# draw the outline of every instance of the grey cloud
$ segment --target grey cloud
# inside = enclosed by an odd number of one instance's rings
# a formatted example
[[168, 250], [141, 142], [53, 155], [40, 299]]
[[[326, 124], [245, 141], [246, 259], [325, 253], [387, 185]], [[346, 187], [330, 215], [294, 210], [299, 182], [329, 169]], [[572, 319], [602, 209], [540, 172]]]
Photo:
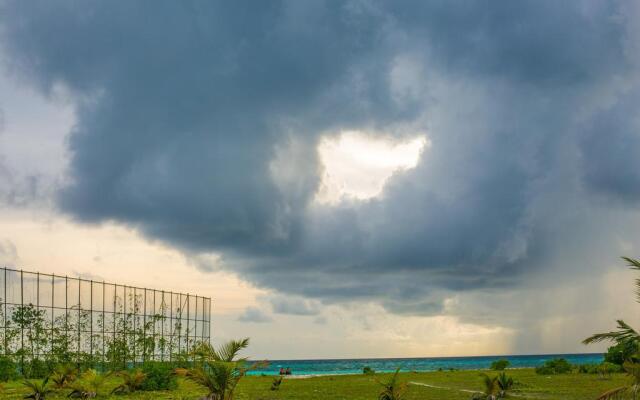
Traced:
[[242, 322], [259, 323], [264, 323], [271, 322], [273, 319], [263, 311], [261, 309], [254, 307], [247, 307], [242, 314], [238, 317], [238, 321]]
[[[597, 231], [616, 232], [610, 212], [625, 213], [625, 222], [637, 221], [637, 215], [603, 208], [593, 190], [637, 206], [636, 173], [621, 161], [638, 149], [632, 90], [637, 84], [637, 50], [630, 47], [630, 23], [626, 2], [557, 1], [478, 2], [471, 5], [446, 2], [292, 2], [256, 3], [140, 2], [121, 7], [112, 3], [46, 3], [6, 2], [2, 7], [2, 43], [8, 58], [45, 94], [58, 84], [67, 87], [76, 101], [78, 121], [69, 137], [71, 183], [59, 193], [59, 207], [79, 220], [94, 224], [108, 219], [135, 226], [151, 238], [164, 240], [189, 254], [222, 253], [225, 265], [258, 285], [331, 303], [373, 299], [395, 313], [429, 315], [447, 311], [441, 299], [459, 291], [503, 291], [526, 285], [533, 272], [557, 274], [572, 269], [568, 252], [558, 248], [559, 239], [571, 250], [590, 254], [593, 248], [616, 254], [620, 244]], [[432, 145], [415, 169], [393, 175], [380, 198], [334, 206], [310, 206], [323, 170], [314, 148], [322, 135], [343, 129], [369, 130], [403, 137], [409, 132], [428, 132]], [[411, 77], [409, 93], [392, 78], [401, 59], [417, 64], [420, 75]], [[274, 310], [309, 312], [282, 302]], [[597, 257], [587, 258], [586, 268], [598, 269]]]
[[47, 190], [45, 183], [41, 177], [37, 175], [32, 175], [22, 176], [14, 172], [6, 163], [0, 153], [0, 206], [7, 207], [23, 207], [38, 202], [44, 202], [51, 190]]
[[314, 316], [320, 314], [320, 305], [315, 302], [310, 301], [303, 298], [295, 297], [294, 296], [278, 295], [279, 296], [274, 296], [269, 299], [274, 313], [283, 314], [305, 316]]
[[640, 147], [640, 121], [636, 116], [640, 110], [637, 103], [640, 98], [640, 87], [620, 97], [611, 105], [596, 113], [584, 123], [584, 134], [581, 144], [583, 152], [583, 161], [585, 180], [588, 187], [594, 193], [614, 201], [637, 207], [640, 197], [640, 160], [637, 156], [637, 151]]

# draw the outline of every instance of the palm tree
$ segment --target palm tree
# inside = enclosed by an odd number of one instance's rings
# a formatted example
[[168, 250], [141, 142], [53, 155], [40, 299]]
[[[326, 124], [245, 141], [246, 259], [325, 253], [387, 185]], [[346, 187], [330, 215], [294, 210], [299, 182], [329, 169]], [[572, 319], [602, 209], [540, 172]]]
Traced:
[[247, 358], [238, 358], [239, 352], [249, 346], [249, 338], [231, 341], [224, 344], [217, 349], [208, 344], [202, 344], [192, 353], [199, 361], [200, 366], [190, 369], [179, 369], [175, 371], [179, 374], [183, 375], [188, 379], [206, 388], [209, 392], [205, 399], [210, 400], [232, 400], [236, 386], [249, 370], [261, 367], [265, 365], [264, 363], [255, 363], [248, 365]]
[[49, 377], [46, 377], [42, 382], [25, 380], [22, 384], [30, 389], [31, 389], [31, 393], [27, 394], [24, 398], [27, 399], [40, 400], [44, 400], [48, 394], [53, 391], [48, 387], [48, 383]]
[[102, 374], [93, 369], [89, 369], [82, 374], [80, 378], [74, 381], [68, 385], [72, 392], [67, 396], [71, 398], [88, 399], [97, 397], [101, 388], [104, 384], [106, 380], [111, 374], [111, 372]]
[[507, 396], [507, 392], [511, 389], [514, 383], [513, 379], [507, 375], [504, 371], [497, 376], [496, 381], [498, 388], [498, 398], [503, 398]]
[[145, 373], [138, 369], [131, 371], [120, 371], [117, 375], [123, 379], [123, 382], [112, 390], [111, 394], [125, 394], [132, 393], [140, 389], [146, 378], [147, 377]]
[[63, 364], [56, 367], [51, 377], [55, 387], [59, 389], [66, 387], [76, 379], [78, 374], [78, 369], [74, 366], [70, 364]]
[[[588, 344], [606, 341], [614, 342], [618, 344], [632, 344], [637, 350], [640, 343], [640, 334], [630, 326], [623, 320], [617, 320], [617, 330], [604, 333], [595, 334], [587, 338], [583, 342], [584, 344]], [[627, 262], [631, 269], [640, 271], [640, 261], [626, 257], [621, 257]], [[635, 280], [636, 292], [636, 301], [640, 303], [640, 278]]]
[[401, 400], [403, 397], [406, 390], [406, 384], [398, 382], [400, 368], [397, 368], [395, 372], [388, 381], [384, 382], [379, 382], [382, 387], [383, 388], [378, 397], [378, 400]]
[[[629, 345], [636, 349], [636, 353], [623, 363], [623, 367], [627, 373], [632, 378], [631, 382], [627, 385], [612, 389], [599, 396], [597, 400], [631, 399], [636, 400], [640, 399], [640, 364], [638, 361], [638, 351], [640, 343], [640, 334], [623, 320], [617, 320], [617, 330], [604, 333], [595, 334], [585, 339], [583, 343], [588, 344], [606, 341], [613, 342], [617, 344]], [[640, 271], [640, 261], [626, 257], [622, 257], [633, 270]], [[636, 301], [640, 303], [640, 279], [635, 279], [636, 292]]]
[[495, 400], [499, 398], [498, 396], [500, 391], [500, 389], [497, 376], [493, 377], [483, 373], [481, 376], [483, 379], [483, 383], [485, 387], [483, 392], [474, 393], [471, 398], [474, 400]]

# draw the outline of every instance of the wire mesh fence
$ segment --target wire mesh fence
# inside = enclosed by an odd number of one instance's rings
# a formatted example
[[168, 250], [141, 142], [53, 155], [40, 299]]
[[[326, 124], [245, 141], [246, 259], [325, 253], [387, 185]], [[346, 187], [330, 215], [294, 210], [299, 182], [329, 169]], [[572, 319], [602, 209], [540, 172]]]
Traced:
[[190, 349], [201, 342], [210, 343], [210, 329], [211, 299], [201, 296], [55, 275], [4, 268], [0, 268], [0, 355], [13, 357], [22, 370], [44, 363], [64, 363], [105, 364], [112, 368], [129, 366], [148, 361], [185, 361]]

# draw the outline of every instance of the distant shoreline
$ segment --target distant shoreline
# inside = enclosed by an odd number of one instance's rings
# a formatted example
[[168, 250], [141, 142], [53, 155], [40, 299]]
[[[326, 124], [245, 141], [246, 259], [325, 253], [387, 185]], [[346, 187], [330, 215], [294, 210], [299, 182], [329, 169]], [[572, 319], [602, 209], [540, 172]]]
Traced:
[[308, 377], [317, 376], [356, 375], [362, 373], [364, 366], [376, 372], [392, 372], [399, 368], [404, 372], [428, 372], [454, 370], [489, 370], [492, 362], [501, 359], [506, 359], [510, 362], [509, 369], [534, 368], [553, 358], [564, 358], [572, 364], [587, 364], [600, 363], [603, 359], [604, 353], [579, 353], [577, 354], [552, 354], [530, 355], [494, 356], [407, 358], [324, 359], [310, 360], [269, 360], [269, 366], [251, 371], [249, 375], [261, 375], [278, 376], [281, 368], [291, 369], [292, 374], [286, 377], [301, 376]]
[[[413, 360], [417, 359], [424, 360], [432, 360], [469, 359], [480, 359], [487, 358], [494, 359], [524, 357], [549, 357], [556, 356], [561, 357], [584, 356], [593, 356], [604, 355], [604, 352], [594, 352], [592, 353], [552, 353], [530, 354], [517, 354], [495, 355], [454, 356], [436, 356], [414, 357], [381, 357], [359, 358], [319, 358], [299, 359], [295, 358], [291, 359], [269, 359], [270, 362], [297, 362], [346, 361], [391, 360]], [[250, 361], [259, 361], [258, 359]]]

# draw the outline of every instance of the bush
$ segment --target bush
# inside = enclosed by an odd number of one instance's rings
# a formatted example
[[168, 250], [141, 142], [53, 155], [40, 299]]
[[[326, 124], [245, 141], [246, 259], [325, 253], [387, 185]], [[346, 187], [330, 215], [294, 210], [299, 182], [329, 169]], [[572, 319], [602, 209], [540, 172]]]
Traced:
[[366, 366], [363, 369], [363, 374], [374, 374], [375, 372], [376, 371], [371, 368], [372, 367]]
[[591, 374], [595, 374], [599, 365], [600, 364], [581, 364], [577, 366], [577, 369], [578, 373]]
[[566, 359], [562, 358], [558, 358], [554, 359], [548, 360], [541, 366], [537, 366], [535, 370], [537, 374], [546, 375], [551, 375], [568, 373], [572, 371], [572, 367], [570, 363]]
[[41, 360], [37, 358], [28, 361], [26, 360], [24, 361], [22, 374], [25, 378], [30, 379], [42, 379], [48, 377], [52, 372], [54, 368], [51, 362]]
[[502, 359], [494, 361], [491, 364], [491, 369], [494, 370], [503, 370], [507, 368], [510, 364], [510, 362], [506, 359]]
[[167, 390], [173, 390], [177, 388], [177, 379], [170, 364], [159, 362], [148, 362], [143, 365], [142, 372], [146, 374], [146, 378], [143, 382], [140, 389], [144, 391]]
[[603, 376], [608, 375], [615, 373], [623, 372], [624, 370], [622, 366], [612, 363], [605, 361], [599, 364], [584, 364], [578, 365], [577, 369], [579, 373], [592, 374], [598, 374]]
[[4, 382], [17, 379], [19, 375], [17, 369], [15, 362], [11, 358], [7, 357], [0, 357], [0, 381]]
[[610, 347], [608, 349], [604, 356], [604, 361], [610, 363], [614, 364], [621, 365], [632, 356], [638, 352], [638, 346], [633, 342], [623, 342]]

